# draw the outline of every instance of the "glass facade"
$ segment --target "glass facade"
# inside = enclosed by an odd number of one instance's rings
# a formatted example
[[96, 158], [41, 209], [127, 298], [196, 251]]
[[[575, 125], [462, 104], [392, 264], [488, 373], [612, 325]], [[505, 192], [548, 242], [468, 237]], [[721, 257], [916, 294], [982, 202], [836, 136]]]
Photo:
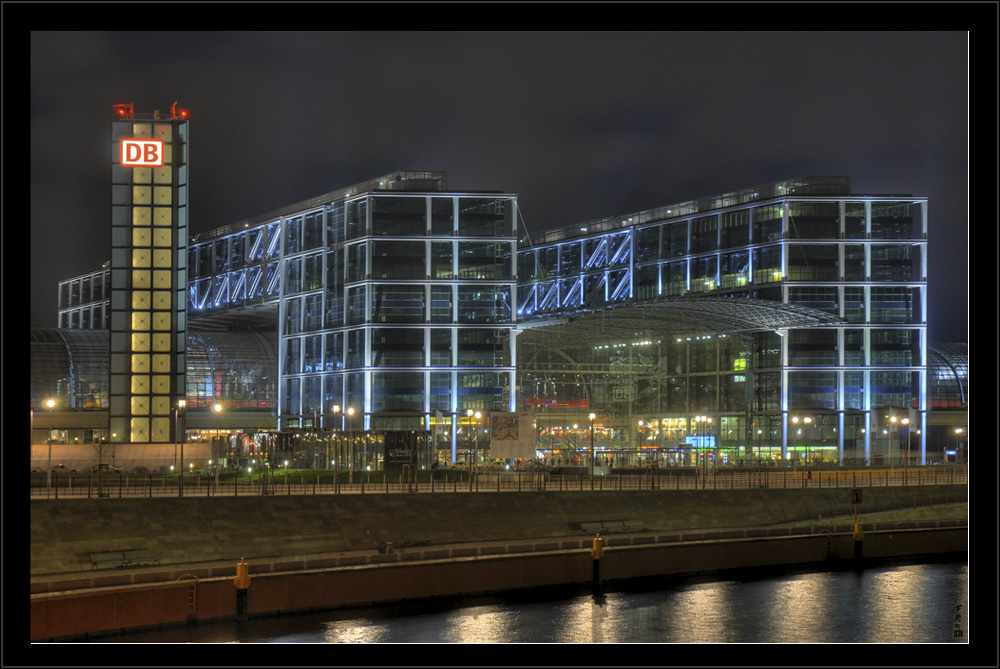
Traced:
[[[854, 195], [847, 177], [804, 177], [531, 235], [527, 245], [513, 237], [518, 203], [512, 194], [448, 192], [444, 172], [398, 172], [192, 238], [174, 266], [186, 289], [186, 312], [194, 322], [249, 322], [260, 331], [273, 330], [275, 375], [265, 394], [276, 405], [277, 429], [445, 429], [452, 454], [470, 428], [469, 412], [534, 411], [542, 455], [580, 461], [580, 431], [589, 442], [589, 413], [595, 413], [593, 437], [604, 458], [616, 463], [694, 464], [768, 460], [797, 463], [888, 464], [894, 451], [877, 432], [890, 415], [905, 415], [923, 426], [930, 404], [926, 333], [927, 201], [923, 197]], [[562, 340], [554, 345], [515, 334], [544, 321], [600, 312], [617, 319], [622, 306], [711, 296], [765, 301], [830, 315], [836, 323], [713, 333], [693, 319], [684, 336], [607, 338], [600, 345]], [[99, 273], [61, 283], [60, 324], [84, 328], [84, 306], [94, 327], [96, 306], [129, 319], [128, 347], [112, 358], [112, 405], [116, 383], [132, 382], [152, 360], [141, 348], [157, 314], [132, 302], [95, 301], [109, 279]], [[143, 216], [155, 217], [156, 203], [145, 203], [144, 183], [117, 184], [111, 284], [116, 260], [130, 263], [125, 279], [140, 280], [137, 263], [169, 242]], [[187, 379], [187, 397], [218, 396], [217, 382]], [[236, 383], [227, 392], [244, 404], [259, 400]]]
[[516, 197], [509, 195], [447, 192], [444, 173], [399, 173], [335, 192], [267, 218], [217, 231], [191, 243], [187, 254], [192, 273], [188, 286], [188, 308], [194, 321], [269, 306], [277, 311], [278, 428], [395, 429], [429, 430], [432, 425], [453, 424], [456, 417], [470, 410], [507, 410], [513, 404], [514, 358], [513, 342], [515, 281], [514, 277]]
[[[544, 233], [545, 243], [518, 250], [518, 320], [522, 323], [589, 312], [611, 306], [685, 296], [720, 296], [764, 299], [825, 312], [841, 320], [839, 324], [706, 338], [694, 327], [690, 336], [673, 341], [608, 341], [605, 347], [521, 347], [528, 359], [519, 360], [520, 401], [524, 407], [543, 407], [541, 416], [564, 427], [595, 411], [603, 431], [607, 457], [690, 465], [703, 456], [720, 463], [763, 458], [804, 463], [889, 464], [889, 449], [875, 434], [883, 413], [914, 414], [914, 421], [924, 421], [927, 409], [926, 308], [926, 199], [851, 195], [849, 178], [805, 178]], [[713, 447], [700, 453], [692, 437], [713, 436]], [[712, 418], [696, 424], [697, 416]]]

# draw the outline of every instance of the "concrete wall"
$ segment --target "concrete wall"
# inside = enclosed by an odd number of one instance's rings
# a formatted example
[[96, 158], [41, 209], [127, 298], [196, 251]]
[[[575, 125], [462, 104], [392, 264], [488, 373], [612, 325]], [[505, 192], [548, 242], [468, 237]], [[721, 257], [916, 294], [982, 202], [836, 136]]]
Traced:
[[[577, 540], [576, 546], [546, 552], [428, 559], [427, 550], [412, 554], [415, 561], [406, 561], [404, 553], [369, 556], [366, 564], [252, 575], [246, 598], [248, 616], [445, 596], [464, 596], [536, 587], [592, 584], [593, 562], [587, 540]], [[30, 619], [32, 641], [77, 637], [108, 631], [231, 617], [238, 615], [233, 564], [229, 576], [197, 578], [190, 574], [155, 583], [32, 594]], [[723, 570], [789, 566], [833, 567], [855, 564], [855, 541], [851, 534], [822, 533], [817, 535], [706, 540], [607, 548], [600, 562], [603, 582], [654, 576], [711, 573]], [[867, 533], [863, 541], [864, 558], [904, 557], [962, 553], [968, 548], [966, 528], [929, 530], [903, 530]]]
[[[503, 540], [532, 540], [582, 535], [580, 523], [632, 519], [651, 531], [764, 526], [854, 513], [848, 488], [843, 489], [694, 491], [559, 492], [317, 495], [233, 497], [31, 500], [31, 576], [90, 571], [89, 553], [148, 549], [157, 553], [163, 565], [181, 565], [200, 562], [254, 560], [373, 549], [378, 537], [392, 539], [408, 532], [423, 533], [430, 545]], [[858, 513], [966, 501], [966, 486], [866, 487]]]

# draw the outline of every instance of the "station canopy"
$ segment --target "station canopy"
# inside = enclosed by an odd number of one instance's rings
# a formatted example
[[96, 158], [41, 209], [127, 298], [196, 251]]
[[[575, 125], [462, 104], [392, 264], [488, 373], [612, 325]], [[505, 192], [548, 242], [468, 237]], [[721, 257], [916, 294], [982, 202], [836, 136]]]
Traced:
[[588, 347], [614, 343], [652, 340], [657, 338], [711, 334], [740, 334], [836, 324], [843, 321], [828, 312], [766, 300], [747, 298], [708, 296], [683, 296], [625, 305], [613, 306], [598, 311], [582, 312], [519, 324], [518, 346], [533, 346], [559, 348]]

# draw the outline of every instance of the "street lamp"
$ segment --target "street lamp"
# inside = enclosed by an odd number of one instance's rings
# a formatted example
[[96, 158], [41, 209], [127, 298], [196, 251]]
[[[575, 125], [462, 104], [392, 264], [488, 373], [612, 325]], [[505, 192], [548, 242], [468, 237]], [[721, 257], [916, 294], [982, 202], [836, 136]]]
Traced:
[[[215, 439], [213, 439], [212, 447], [213, 457], [216, 463], [215, 468], [215, 482], [218, 486], [220, 472], [219, 461], [220, 459], [218, 453], [216, 453]], [[222, 406], [219, 402], [212, 407], [217, 417], [216, 422], [216, 439], [218, 438], [220, 430], [219, 424], [219, 420], [222, 410]]]
[[594, 421], [596, 417], [596, 413], [589, 413], [590, 427], [590, 448], [591, 470], [591, 476], [593, 479], [595, 472], [595, 461], [594, 438]]
[[[808, 434], [807, 430], [808, 426], [812, 421], [812, 417], [805, 417], [801, 419], [806, 429], [804, 433], [797, 430], [797, 434], [803, 434], [802, 440], [806, 449], [805, 466], [809, 467], [809, 453]], [[797, 425], [800, 419], [796, 416], [792, 418], [792, 422]]]
[[179, 426], [181, 414], [186, 406], [186, 400], [180, 398], [175, 409], [175, 433], [179, 433], [180, 437], [180, 476], [178, 489], [179, 497], [183, 497], [184, 476], [183, 478], [184, 466], [184, 431]]
[[355, 446], [354, 441], [353, 416], [356, 410], [352, 407], [348, 407], [346, 411], [348, 416], [349, 436], [349, 450], [350, 450], [348, 466], [349, 479], [349, 483], [353, 483], [354, 457]]
[[51, 474], [52, 468], [51, 464], [52, 430], [52, 418], [55, 401], [54, 399], [49, 399], [45, 403], [49, 410], [50, 418], [48, 428], [48, 462], [46, 474], [47, 488], [51, 488]]
[[[340, 405], [333, 405], [332, 409], [334, 416], [334, 426], [333, 430], [336, 430], [336, 424], [338, 416], [340, 417], [342, 422], [343, 418], [341, 414], [341, 409]], [[326, 461], [327, 465], [331, 462], [330, 457], [329, 448], [328, 444], [326, 451]], [[343, 431], [343, 425], [341, 424], [340, 430], [337, 436], [337, 443], [339, 443], [339, 439], [340, 435]], [[339, 454], [337, 456], [339, 459]]]

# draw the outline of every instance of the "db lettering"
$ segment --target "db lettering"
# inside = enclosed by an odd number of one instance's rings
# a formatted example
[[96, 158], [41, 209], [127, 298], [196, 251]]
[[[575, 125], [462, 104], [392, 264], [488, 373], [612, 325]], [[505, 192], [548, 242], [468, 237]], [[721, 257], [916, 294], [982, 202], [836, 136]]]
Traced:
[[164, 159], [163, 140], [124, 138], [121, 142], [120, 162], [123, 167], [159, 167], [163, 166]]

